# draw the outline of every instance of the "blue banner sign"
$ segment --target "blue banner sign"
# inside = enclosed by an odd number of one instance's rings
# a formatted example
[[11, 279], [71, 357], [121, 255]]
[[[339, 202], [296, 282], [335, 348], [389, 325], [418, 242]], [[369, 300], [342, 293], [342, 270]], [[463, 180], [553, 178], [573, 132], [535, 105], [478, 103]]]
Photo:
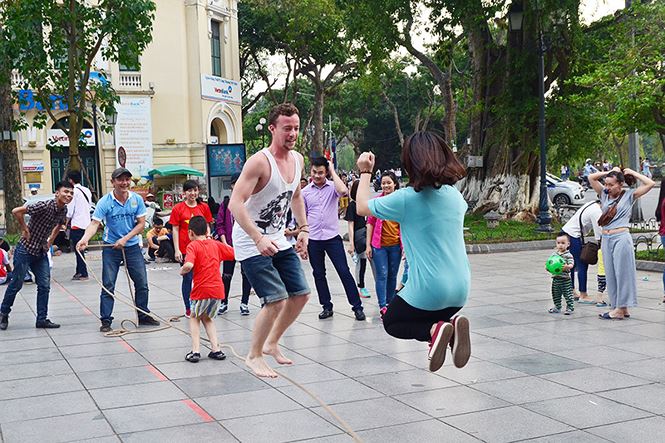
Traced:
[[[35, 100], [35, 96], [32, 90], [18, 90], [19, 111], [28, 111], [34, 109], [41, 111], [45, 110], [41, 103]], [[51, 105], [50, 109], [54, 111], [57, 110], [69, 110], [63, 96], [54, 95], [50, 95], [49, 100]]]

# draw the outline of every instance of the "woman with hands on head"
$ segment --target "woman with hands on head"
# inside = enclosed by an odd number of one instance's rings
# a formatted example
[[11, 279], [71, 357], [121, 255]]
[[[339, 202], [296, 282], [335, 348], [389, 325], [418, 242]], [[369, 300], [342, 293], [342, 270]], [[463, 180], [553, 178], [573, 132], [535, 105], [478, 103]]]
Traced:
[[[598, 222], [602, 230], [602, 239], [601, 246], [606, 273], [607, 289], [611, 310], [599, 315], [600, 319], [611, 320], [621, 320], [630, 316], [628, 308], [637, 306], [637, 291], [635, 258], [632, 239], [629, 229], [633, 203], [652, 189], [655, 184], [653, 180], [628, 168], [622, 170], [616, 167], [609, 171], [595, 172], [589, 176], [590, 185], [600, 196], [602, 214]], [[624, 188], [624, 184], [633, 185], [637, 179], [641, 184], [636, 188]], [[605, 183], [600, 183], [603, 178]]]
[[464, 367], [468, 361], [471, 353], [468, 318], [457, 314], [466, 302], [470, 285], [470, 268], [463, 237], [463, 223], [467, 205], [454, 184], [467, 173], [443, 138], [434, 132], [422, 131], [411, 135], [404, 143], [401, 160], [409, 178], [407, 186], [381, 198], [369, 200], [369, 189], [375, 157], [372, 153], [362, 153], [357, 162], [362, 178], [357, 193], [357, 210], [360, 215], [370, 215], [383, 220], [393, 220], [400, 224], [403, 244], [409, 264], [409, 278], [405, 286], [390, 304], [383, 319], [385, 330], [394, 337], [429, 342], [429, 370], [436, 371], [443, 365], [448, 345], [452, 347], [453, 364], [457, 367]]

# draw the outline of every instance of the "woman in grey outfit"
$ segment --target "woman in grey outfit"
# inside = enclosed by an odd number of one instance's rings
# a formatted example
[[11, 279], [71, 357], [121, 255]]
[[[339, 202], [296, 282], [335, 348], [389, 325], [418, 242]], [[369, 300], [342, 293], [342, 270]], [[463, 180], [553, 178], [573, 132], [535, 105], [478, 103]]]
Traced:
[[[613, 320], [618, 320], [629, 317], [628, 307], [637, 306], [637, 292], [635, 258], [632, 239], [629, 230], [633, 202], [647, 193], [656, 184], [653, 180], [628, 168], [622, 170], [616, 167], [609, 172], [603, 171], [594, 173], [589, 176], [590, 185], [600, 195], [601, 207], [603, 214], [616, 210], [614, 216], [606, 223], [602, 224], [602, 241], [601, 245], [606, 274], [608, 296], [612, 310], [603, 314], [599, 314], [600, 319]], [[642, 183], [636, 189], [623, 187], [625, 183], [629, 184], [637, 179]], [[599, 181], [604, 177], [604, 185]]]

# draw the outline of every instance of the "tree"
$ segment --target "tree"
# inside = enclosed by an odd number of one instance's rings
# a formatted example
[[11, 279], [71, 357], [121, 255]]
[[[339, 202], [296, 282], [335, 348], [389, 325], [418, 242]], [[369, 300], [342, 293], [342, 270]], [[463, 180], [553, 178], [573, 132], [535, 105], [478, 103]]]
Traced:
[[637, 130], [646, 133], [658, 133], [665, 153], [665, 66], [663, 59], [665, 52], [665, 4], [658, 2], [643, 3], [635, 2], [630, 9], [606, 18], [592, 27], [585, 33], [582, 43], [585, 57], [581, 58], [570, 84], [571, 92], [565, 97], [568, 101], [587, 111], [599, 108], [604, 112], [598, 116], [600, 129], [607, 139], [612, 135], [622, 137]]
[[[456, 115], [457, 107], [452, 87], [453, 51], [461, 37], [442, 24], [436, 29], [426, 26], [426, 31], [434, 31], [440, 40], [434, 50], [416, 48], [412, 36], [419, 35], [417, 18], [423, 11], [426, 2], [407, 0], [366, 0], [362, 1], [348, 0], [344, 2], [349, 11], [353, 36], [363, 41], [374, 58], [374, 66], [381, 65], [399, 47], [403, 48], [429, 71], [438, 86], [445, 112], [441, 120], [445, 139], [452, 144], [456, 143], [457, 135]], [[378, 15], [375, 11], [382, 11]], [[432, 14], [432, 19], [437, 15]]]
[[[323, 151], [324, 135], [324, 125], [323, 118], [326, 96], [344, 81], [354, 76], [359, 69], [353, 43], [347, 32], [347, 16], [337, 5], [335, 0], [284, 0], [277, 2], [262, 0], [246, 0], [244, 13], [253, 16], [247, 19], [249, 23], [253, 23], [252, 31], [245, 36], [257, 42], [271, 54], [279, 53], [286, 58], [287, 65], [293, 66], [294, 76], [304, 76], [312, 83], [315, 97], [312, 123], [314, 127], [313, 140], [315, 149], [319, 152]], [[295, 93], [299, 90], [296, 84], [292, 89]]]
[[[0, 153], [2, 157], [3, 179], [3, 186], [5, 205], [5, 217], [8, 233], [17, 235], [20, 231], [19, 225], [11, 214], [12, 209], [22, 205], [21, 173], [16, 142], [12, 140], [0, 141]], [[11, 92], [11, 65], [4, 43], [7, 36], [4, 29], [0, 26], [0, 131], [11, 131], [13, 124], [13, 100]]]
[[[34, 91], [34, 100], [40, 106], [34, 124], [38, 127], [44, 127], [47, 117], [53, 120], [56, 127], [64, 131], [69, 139], [69, 170], [80, 170], [79, 146], [81, 130], [85, 119], [91, 118], [88, 104], [93, 101], [103, 113], [112, 112], [115, 104], [119, 99], [102, 74], [99, 81], [91, 81], [95, 68], [95, 60], [99, 53], [106, 60], [131, 66], [137, 64], [139, 56], [150, 42], [156, 5], [152, 0], [100, 0], [96, 2], [81, 0], [19, 0], [3, 3], [0, 12], [0, 20], [4, 25], [7, 36], [6, 50], [13, 62], [11, 66], [18, 71], [25, 81], [23, 86]], [[56, 119], [53, 110], [55, 104], [67, 110], [66, 121]], [[17, 95], [18, 102], [26, 102], [26, 96]], [[18, 122], [18, 127], [25, 126], [24, 116]]]
[[[356, 0], [345, 2], [353, 11], [355, 33], [380, 64], [398, 46], [406, 49], [429, 70], [438, 85], [445, 112], [442, 124], [449, 144], [457, 142], [462, 158], [471, 155], [483, 157], [483, 167], [469, 169], [467, 178], [460, 183], [465, 199], [480, 212], [496, 209], [507, 216], [516, 215], [533, 218], [538, 202], [537, 108], [538, 104], [538, 30], [542, 28], [549, 42], [545, 58], [546, 90], [567, 80], [574, 46], [579, 30], [579, 0], [546, 1], [501, 0]], [[524, 25], [520, 31], [510, 32], [505, 16], [510, 7], [520, 7], [524, 14]], [[413, 52], [411, 36], [421, 30], [437, 40], [419, 54]], [[418, 24], [416, 17], [428, 13], [428, 20]], [[459, 100], [463, 100], [465, 116], [459, 116]], [[460, 45], [466, 45], [466, 56], [460, 57]], [[457, 64], [468, 59], [468, 68]], [[460, 129], [460, 121], [466, 124]]]

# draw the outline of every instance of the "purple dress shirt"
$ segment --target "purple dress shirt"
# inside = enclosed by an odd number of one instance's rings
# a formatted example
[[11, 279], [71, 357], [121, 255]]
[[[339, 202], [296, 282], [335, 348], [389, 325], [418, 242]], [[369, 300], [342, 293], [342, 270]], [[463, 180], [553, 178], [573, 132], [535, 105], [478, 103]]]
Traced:
[[326, 183], [321, 187], [317, 187], [313, 182], [308, 185], [301, 191], [304, 199], [309, 227], [309, 240], [328, 240], [339, 235], [338, 214], [339, 200], [340, 194], [335, 190], [334, 182], [326, 179]]

